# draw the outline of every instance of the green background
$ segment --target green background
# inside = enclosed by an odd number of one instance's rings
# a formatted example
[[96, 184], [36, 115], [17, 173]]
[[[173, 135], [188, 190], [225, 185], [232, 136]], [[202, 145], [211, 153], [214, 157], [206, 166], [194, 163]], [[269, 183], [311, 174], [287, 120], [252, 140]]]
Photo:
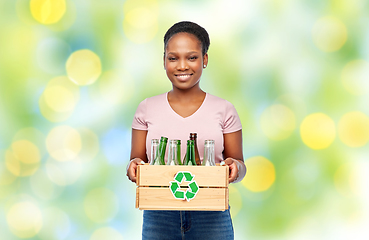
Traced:
[[[130, 127], [137, 104], [144, 99], [170, 90], [171, 86], [163, 68], [163, 37], [167, 29], [176, 22], [184, 20], [194, 21], [208, 30], [211, 41], [208, 66], [204, 71], [200, 84], [205, 91], [234, 103], [242, 121], [244, 156], [249, 173], [242, 182], [230, 185], [230, 202], [236, 239], [368, 239], [369, 233], [368, 138], [369, 62], [369, 2], [364, 0], [333, 0], [327, 1], [295, 0], [223, 0], [191, 1], [147, 0], [66, 1], [66, 12], [58, 22], [44, 25], [33, 17], [28, 0], [0, 0], [0, 239], [66, 239], [70, 240], [101, 239], [141, 239], [142, 211], [135, 209], [136, 186], [126, 179], [126, 168], [130, 154]], [[66, 63], [71, 54], [82, 49], [89, 49], [97, 55], [101, 62], [101, 73], [94, 83], [76, 88], [78, 97], [71, 111], [62, 119], [53, 120], [41, 111], [40, 100], [50, 80], [60, 76], [67, 76]], [[82, 148], [74, 158], [67, 161], [54, 159], [47, 144], [51, 131], [61, 126], [77, 130], [81, 135]], [[36, 163], [22, 163], [9, 157], [13, 152], [16, 159], [24, 159], [16, 149], [15, 142], [26, 139], [36, 146], [40, 156]], [[311, 114], [318, 114], [318, 121], [308, 125]], [[14, 172], [14, 162], [19, 163], [18, 173]], [[61, 139], [58, 144], [66, 144]]]

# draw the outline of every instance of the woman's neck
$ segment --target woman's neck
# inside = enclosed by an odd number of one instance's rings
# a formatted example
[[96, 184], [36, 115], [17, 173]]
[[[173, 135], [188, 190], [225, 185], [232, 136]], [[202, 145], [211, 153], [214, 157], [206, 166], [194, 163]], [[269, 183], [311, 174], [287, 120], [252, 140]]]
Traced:
[[183, 90], [173, 88], [170, 92], [169, 91], [167, 96], [168, 102], [171, 107], [176, 113], [184, 118], [188, 117], [194, 114], [202, 105], [206, 97], [206, 93], [202, 90], [199, 88], [195, 90], [188, 91], [189, 89], [185, 91]]
[[204, 98], [206, 94], [200, 87], [196, 87], [198, 88], [194, 88], [183, 90], [177, 88], [173, 88], [168, 94], [168, 100], [173, 101], [186, 102], [197, 101]]

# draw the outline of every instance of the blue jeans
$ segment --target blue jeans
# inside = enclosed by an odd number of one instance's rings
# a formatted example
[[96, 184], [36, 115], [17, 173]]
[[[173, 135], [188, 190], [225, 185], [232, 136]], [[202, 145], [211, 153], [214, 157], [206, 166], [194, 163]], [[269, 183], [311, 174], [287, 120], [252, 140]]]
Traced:
[[195, 239], [204, 240], [210, 239], [213, 240], [234, 240], [234, 232], [229, 210], [223, 211], [157, 211], [145, 210], [143, 214], [143, 222], [142, 239], [145, 240], [197, 240]]

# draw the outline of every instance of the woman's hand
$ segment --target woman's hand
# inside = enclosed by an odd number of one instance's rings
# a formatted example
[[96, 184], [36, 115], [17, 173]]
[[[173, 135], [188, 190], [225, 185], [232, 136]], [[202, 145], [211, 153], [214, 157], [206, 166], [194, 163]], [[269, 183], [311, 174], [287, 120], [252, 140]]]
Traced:
[[229, 167], [230, 172], [229, 177], [229, 183], [236, 182], [238, 182], [242, 180], [246, 173], [246, 168], [244, 163], [238, 160], [228, 157], [228, 158], [221, 162], [220, 165], [225, 166], [223, 165], [228, 165]]
[[132, 129], [132, 135], [131, 152], [130, 159], [133, 159], [128, 163], [127, 167], [126, 172], [127, 170], [127, 176], [132, 182], [136, 182], [136, 175], [137, 165], [142, 165], [146, 163], [144, 162], [148, 162], [146, 154], [146, 141], [147, 131], [145, 130], [140, 130]]
[[144, 165], [145, 163], [142, 159], [138, 158], [135, 158], [131, 160], [127, 166], [127, 174], [126, 174], [129, 179], [130, 180], [135, 183], [136, 183], [136, 178], [137, 180], [136, 174], [137, 166], [140, 165]]
[[219, 164], [222, 165], [228, 165], [229, 167], [230, 172], [229, 177], [229, 183], [233, 182], [237, 177], [238, 175], [238, 168], [236, 162], [238, 160], [236, 160], [232, 158], [228, 158], [226, 159]]
[[231, 182], [235, 183], [241, 181], [244, 177], [246, 173], [246, 168], [245, 164], [243, 160], [242, 145], [242, 130], [240, 130], [235, 132], [224, 134], [224, 147], [223, 156], [225, 160], [221, 162], [221, 165], [228, 165], [230, 170], [229, 179], [230, 184]]

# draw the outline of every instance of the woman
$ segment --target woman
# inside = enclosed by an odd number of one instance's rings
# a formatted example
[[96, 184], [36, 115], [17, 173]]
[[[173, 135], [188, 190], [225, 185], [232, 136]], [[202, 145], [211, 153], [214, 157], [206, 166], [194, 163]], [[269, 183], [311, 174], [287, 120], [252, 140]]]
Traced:
[[[198, 136], [198, 144], [200, 156], [202, 159], [204, 139], [215, 139], [215, 162], [223, 165], [228, 164], [230, 171], [229, 182], [240, 182], [245, 175], [246, 169], [243, 161], [242, 144], [242, 128], [240, 120], [236, 111], [232, 104], [225, 100], [204, 92], [200, 87], [199, 83], [203, 69], [207, 68], [208, 60], [207, 52], [210, 44], [209, 36], [205, 29], [192, 22], [180, 22], [173, 25], [164, 36], [164, 66], [167, 75], [172, 84], [172, 90], [166, 93], [146, 99], [140, 103], [135, 114], [132, 126], [131, 160], [127, 169], [127, 176], [132, 182], [136, 182], [136, 169], [138, 165], [149, 161], [151, 139], [160, 139], [161, 135], [172, 139], [180, 139], [182, 143], [182, 160], [186, 149], [185, 144], [190, 132], [196, 132]], [[234, 238], [233, 228], [229, 210], [223, 212], [215, 211], [144, 211], [142, 239], [230, 239]]]

